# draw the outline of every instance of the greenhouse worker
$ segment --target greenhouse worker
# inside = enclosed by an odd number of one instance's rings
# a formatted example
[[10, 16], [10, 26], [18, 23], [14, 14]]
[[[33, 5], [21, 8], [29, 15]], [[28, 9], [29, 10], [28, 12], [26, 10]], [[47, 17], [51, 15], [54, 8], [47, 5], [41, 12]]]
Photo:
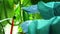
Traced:
[[36, 20], [32, 20], [34, 21], [30, 20], [26, 21], [23, 23], [21, 25], [24, 33], [29, 34], [60, 34], [60, 2], [52, 2], [44, 3], [43, 1], [39, 1], [41, 2], [38, 2], [38, 4], [27, 7], [22, 7], [23, 10], [26, 10], [26, 12], [31, 13], [35, 13], [40, 12], [40, 13], [43, 18], [44, 19]]

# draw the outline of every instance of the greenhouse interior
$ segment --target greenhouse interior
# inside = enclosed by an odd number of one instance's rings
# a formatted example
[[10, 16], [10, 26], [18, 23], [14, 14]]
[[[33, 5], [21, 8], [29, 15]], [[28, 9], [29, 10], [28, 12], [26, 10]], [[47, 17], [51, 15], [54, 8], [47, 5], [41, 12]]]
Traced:
[[0, 0], [0, 34], [60, 34], [60, 11], [59, 13], [60, 9], [60, 0]]

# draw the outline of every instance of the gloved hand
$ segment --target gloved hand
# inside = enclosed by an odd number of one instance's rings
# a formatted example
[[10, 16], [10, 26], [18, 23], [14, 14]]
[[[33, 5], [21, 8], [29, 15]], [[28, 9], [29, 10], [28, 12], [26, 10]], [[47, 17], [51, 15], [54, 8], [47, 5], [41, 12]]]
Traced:
[[[40, 13], [43, 19], [49, 19], [55, 16], [60, 16], [60, 2], [52, 2], [44, 3], [43, 1], [39, 1], [41, 2], [38, 2], [38, 4], [30, 6], [31, 7], [22, 7], [23, 10], [26, 10], [26, 12], [31, 13], [41, 12]], [[34, 10], [34, 8], [35, 8], [35, 9]], [[57, 8], [58, 8], [58, 9], [57, 10]]]
[[[23, 31], [26, 33], [31, 34], [48, 34], [49, 32], [49, 27], [50, 25], [49, 20], [47, 20], [41, 19], [43, 20], [39, 20], [27, 21], [22, 24]], [[30, 23], [29, 25], [27, 24]]]
[[[24, 22], [22, 26], [24, 32], [25, 32], [29, 34], [50, 34], [48, 33], [53, 34], [60, 34], [60, 16], [56, 16], [50, 19], [51, 20], [46, 20], [42, 19], [38, 20], [28, 21]], [[27, 27], [28, 22], [29, 24]]]

